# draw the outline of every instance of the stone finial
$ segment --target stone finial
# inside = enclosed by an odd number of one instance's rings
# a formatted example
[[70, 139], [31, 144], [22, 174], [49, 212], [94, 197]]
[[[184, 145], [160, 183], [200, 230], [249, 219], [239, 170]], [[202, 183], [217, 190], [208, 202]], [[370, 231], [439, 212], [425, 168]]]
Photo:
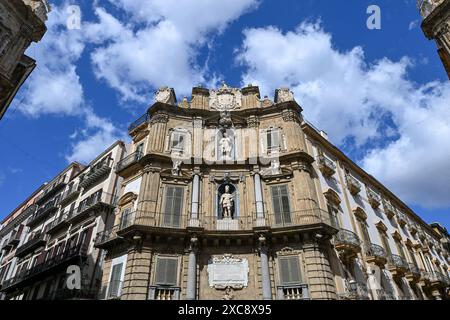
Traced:
[[176, 103], [176, 99], [175, 92], [173, 88], [165, 87], [161, 87], [163, 88], [158, 89], [155, 94], [155, 101], [167, 104], [174, 104]]
[[275, 95], [275, 103], [281, 103], [290, 101], [294, 101], [294, 95], [292, 91], [288, 88], [280, 88], [276, 90]]

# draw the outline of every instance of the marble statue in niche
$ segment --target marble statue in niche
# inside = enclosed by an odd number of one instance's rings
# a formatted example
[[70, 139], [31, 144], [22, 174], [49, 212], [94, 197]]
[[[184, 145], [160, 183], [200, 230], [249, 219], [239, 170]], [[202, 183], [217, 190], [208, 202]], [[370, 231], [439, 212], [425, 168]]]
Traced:
[[231, 219], [233, 218], [234, 210], [234, 195], [230, 193], [230, 186], [226, 184], [224, 193], [221, 195], [219, 204], [220, 203], [222, 210], [222, 214], [224, 219]]
[[232, 139], [226, 131], [222, 131], [222, 137], [219, 141], [219, 147], [221, 159], [231, 159], [232, 157], [233, 143]]

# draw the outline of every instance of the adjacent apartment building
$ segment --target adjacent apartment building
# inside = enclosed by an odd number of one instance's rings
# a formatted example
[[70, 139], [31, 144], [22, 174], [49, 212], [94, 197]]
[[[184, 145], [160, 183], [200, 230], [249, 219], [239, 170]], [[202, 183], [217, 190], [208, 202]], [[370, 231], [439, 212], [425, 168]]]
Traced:
[[438, 53], [442, 61], [447, 73], [450, 79], [450, 0], [418, 0], [419, 7], [421, 16], [423, 17], [422, 25], [422, 29], [429, 40], [435, 40], [438, 48]]
[[217, 89], [193, 88], [191, 100], [185, 98], [178, 103], [173, 89], [163, 88], [156, 93], [155, 102], [129, 129], [132, 142], [128, 155], [117, 164], [116, 171], [122, 179], [114, 224], [96, 237], [95, 247], [105, 250], [102, 286], [106, 289], [104, 299], [153, 299], [158, 300], [193, 299], [359, 299], [392, 300], [449, 299], [449, 253], [444, 236], [426, 223], [391, 191], [352, 161], [327, 139], [327, 135], [304, 120], [301, 108], [294, 99], [292, 92], [285, 88], [277, 90], [273, 101], [267, 98], [260, 99], [259, 87], [232, 88], [225, 85]]
[[36, 62], [31, 58], [24, 54], [26, 50], [32, 42], [39, 42], [44, 35], [47, 29], [45, 25], [50, 8], [49, 4], [47, 0], [0, 0], [0, 121], [2, 118], [17, 92], [36, 66]]
[[[6, 257], [14, 256], [14, 264], [9, 267], [7, 261], [1, 261], [1, 290], [4, 299], [36, 300], [41, 299], [97, 299], [102, 292], [101, 283], [103, 260], [102, 252], [94, 247], [95, 236], [99, 231], [103, 231], [114, 217], [117, 196], [116, 192], [122, 180], [116, 174], [114, 168], [126, 152], [124, 143], [119, 140], [86, 166], [73, 162], [39, 191], [38, 196], [30, 200], [34, 209], [28, 213], [21, 224], [23, 233], [14, 251], [10, 251]], [[70, 285], [68, 284], [69, 270], [79, 270], [79, 285], [76, 280]], [[5, 221], [5, 228], [11, 229], [9, 221]], [[12, 240], [3, 240], [8, 244]]]

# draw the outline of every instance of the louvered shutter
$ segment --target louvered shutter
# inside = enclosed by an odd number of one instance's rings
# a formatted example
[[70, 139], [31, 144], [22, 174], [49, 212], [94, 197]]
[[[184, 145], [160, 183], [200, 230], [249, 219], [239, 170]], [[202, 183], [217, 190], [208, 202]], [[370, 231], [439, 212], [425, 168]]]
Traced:
[[156, 273], [155, 282], [156, 285], [171, 286], [177, 286], [177, 280], [178, 258], [157, 257]]
[[289, 256], [287, 257], [279, 257], [278, 261], [279, 261], [280, 280], [282, 285], [290, 285], [301, 284], [302, 280], [299, 261], [298, 256]]
[[164, 226], [171, 227], [180, 227], [182, 209], [183, 195], [183, 187], [178, 187], [168, 186], [166, 190], [166, 194], [165, 207], [163, 221]]
[[272, 196], [273, 207], [275, 218], [275, 224], [279, 225], [282, 224], [289, 224], [292, 222], [291, 217], [289, 197], [288, 193], [288, 189], [286, 185], [279, 186], [271, 186]]

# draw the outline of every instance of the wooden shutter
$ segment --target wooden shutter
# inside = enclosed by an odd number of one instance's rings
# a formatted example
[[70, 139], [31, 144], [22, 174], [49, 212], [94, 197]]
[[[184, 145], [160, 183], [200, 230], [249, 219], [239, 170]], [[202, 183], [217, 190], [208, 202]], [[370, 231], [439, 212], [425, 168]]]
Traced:
[[155, 284], [157, 285], [172, 286], [176, 286], [177, 284], [178, 260], [178, 258], [168, 257], [157, 257], [156, 271]]
[[284, 257], [278, 257], [280, 277], [280, 281], [282, 285], [290, 285], [301, 284], [302, 282], [299, 260], [298, 256], [288, 256]]
[[271, 186], [272, 196], [273, 207], [275, 218], [275, 224], [279, 225], [282, 224], [289, 224], [292, 222], [291, 218], [290, 205], [287, 185], [282, 185], [278, 186]]
[[173, 227], [180, 227], [182, 209], [183, 195], [183, 191], [184, 191], [182, 187], [168, 186], [166, 189], [166, 194], [164, 215], [163, 222], [164, 226]]

